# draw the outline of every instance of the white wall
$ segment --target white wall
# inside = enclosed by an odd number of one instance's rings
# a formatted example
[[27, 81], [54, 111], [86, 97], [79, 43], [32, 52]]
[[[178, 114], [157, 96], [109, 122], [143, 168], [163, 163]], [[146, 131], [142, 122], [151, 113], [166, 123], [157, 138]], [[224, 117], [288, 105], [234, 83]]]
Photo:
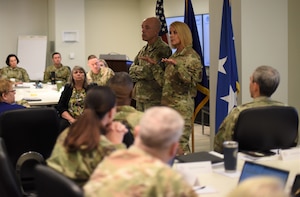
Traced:
[[[281, 78], [280, 85], [272, 97], [285, 103], [288, 103], [288, 58], [288, 23], [287, 1], [279, 0], [252, 0], [250, 1], [242, 1], [242, 8], [241, 6], [242, 13], [241, 17], [242, 21], [241, 32], [242, 37], [241, 46], [242, 57], [241, 66], [241, 76], [243, 83], [241, 87], [244, 91], [249, 89], [249, 80], [250, 75], [257, 66], [264, 65], [269, 65], [274, 67], [279, 71]], [[243, 92], [242, 99], [242, 103], [248, 102], [252, 100], [248, 92]]]
[[[72, 69], [76, 64], [85, 68], [86, 62], [84, 54], [85, 54], [85, 36], [86, 38], [85, 29], [85, 8], [84, 1], [80, 0], [54, 0], [54, 31], [55, 39], [54, 37], [55, 45], [55, 51], [61, 52], [62, 59], [62, 63], [71, 67]], [[78, 42], [63, 42], [63, 32], [72, 31], [78, 32]], [[74, 54], [74, 58], [70, 58], [70, 53]]]
[[8, 54], [12, 53], [17, 54], [17, 44], [19, 35], [47, 35], [48, 29], [48, 24], [47, 13], [48, 15], [47, 6], [47, 0], [0, 0], [0, 22], [1, 26], [0, 31], [0, 44], [1, 48], [0, 53], [0, 68], [6, 66], [5, 61]]

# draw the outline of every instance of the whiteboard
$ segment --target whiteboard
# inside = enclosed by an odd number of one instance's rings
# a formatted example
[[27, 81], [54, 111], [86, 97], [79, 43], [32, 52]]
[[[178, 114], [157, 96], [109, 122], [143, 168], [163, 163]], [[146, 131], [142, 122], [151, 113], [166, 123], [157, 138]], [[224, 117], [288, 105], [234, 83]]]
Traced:
[[27, 36], [19, 36], [18, 39], [18, 46], [17, 55], [19, 59], [19, 63], [18, 66], [24, 68], [27, 72], [29, 76], [30, 80], [43, 80], [44, 73], [46, 61], [47, 40], [47, 36], [25, 35]]

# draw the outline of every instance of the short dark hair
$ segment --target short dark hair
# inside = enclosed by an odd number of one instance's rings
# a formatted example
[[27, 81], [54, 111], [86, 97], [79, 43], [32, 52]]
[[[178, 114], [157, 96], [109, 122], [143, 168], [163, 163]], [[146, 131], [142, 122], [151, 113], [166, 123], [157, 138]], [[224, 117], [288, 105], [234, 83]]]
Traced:
[[19, 62], [19, 61], [18, 57], [14, 54], [9, 54], [6, 59], [6, 62], [7, 66], [10, 66], [9, 63], [11, 57], [15, 57], [17, 61], [18, 64]]
[[95, 55], [89, 55], [88, 58], [88, 60], [93, 59], [98, 57]]
[[56, 56], [57, 54], [61, 56], [62, 55], [58, 52], [54, 52], [52, 55], [52, 60], [55, 54]]

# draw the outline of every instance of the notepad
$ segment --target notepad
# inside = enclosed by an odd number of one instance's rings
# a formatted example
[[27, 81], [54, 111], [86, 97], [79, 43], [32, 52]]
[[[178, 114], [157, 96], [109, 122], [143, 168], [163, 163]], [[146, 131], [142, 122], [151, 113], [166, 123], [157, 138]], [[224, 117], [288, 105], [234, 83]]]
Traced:
[[216, 163], [223, 162], [223, 159], [210, 153], [205, 151], [201, 151], [201, 152], [192, 153], [185, 155], [176, 156], [176, 159], [180, 162], [194, 162], [207, 161], [211, 161], [212, 164]]

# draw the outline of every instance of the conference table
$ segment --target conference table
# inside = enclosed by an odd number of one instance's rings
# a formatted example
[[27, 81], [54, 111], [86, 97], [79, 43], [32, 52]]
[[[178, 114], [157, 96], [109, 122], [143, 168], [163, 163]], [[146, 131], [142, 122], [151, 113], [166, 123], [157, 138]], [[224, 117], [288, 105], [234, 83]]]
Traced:
[[[299, 153], [296, 157], [286, 160], [282, 160], [281, 155], [277, 154], [273, 156], [266, 157], [262, 157], [256, 160], [250, 159], [246, 155], [242, 153], [238, 153], [237, 171], [233, 173], [226, 173], [224, 169], [224, 164], [223, 162], [212, 165], [212, 172], [203, 173], [197, 174], [199, 188], [195, 191], [202, 197], [226, 197], [228, 193], [238, 185], [239, 177], [245, 161], [250, 161], [261, 164], [289, 171], [290, 172], [288, 178], [285, 188], [286, 192], [289, 192], [291, 188], [296, 174], [300, 174], [300, 157]], [[223, 155], [212, 151], [210, 153], [223, 158]]]
[[15, 98], [16, 101], [19, 101], [23, 99], [27, 100], [30, 106], [33, 107], [52, 106], [57, 104], [59, 100], [63, 88], [61, 88], [58, 92], [57, 90], [57, 86], [54, 84], [39, 84], [37, 88], [35, 83], [25, 83], [16, 85], [15, 86], [16, 93]]

